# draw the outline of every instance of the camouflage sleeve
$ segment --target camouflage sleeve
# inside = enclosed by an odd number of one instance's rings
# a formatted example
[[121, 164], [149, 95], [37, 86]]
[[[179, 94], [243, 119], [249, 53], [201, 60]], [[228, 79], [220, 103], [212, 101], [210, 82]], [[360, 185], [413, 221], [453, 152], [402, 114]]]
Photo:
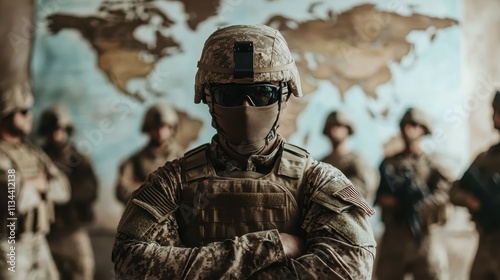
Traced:
[[428, 213], [439, 212], [441, 208], [450, 202], [449, 195], [451, 184], [451, 175], [449, 175], [449, 171], [443, 166], [435, 162], [431, 166], [431, 173], [427, 183], [430, 188], [432, 192], [430, 195], [426, 196], [419, 207], [424, 213], [427, 212]]
[[[118, 227], [118, 231], [112, 255], [116, 274], [119, 279], [243, 279], [260, 270], [274, 263], [282, 262], [286, 260], [283, 247], [278, 232], [274, 230], [251, 233], [221, 242], [214, 242], [202, 247], [188, 248], [182, 245], [177, 230], [177, 224], [174, 213], [177, 207], [176, 193], [180, 179], [176, 174], [180, 173], [179, 163], [166, 163], [166, 165], [150, 175], [128, 204]], [[153, 193], [157, 191], [162, 192], [165, 199], [165, 215], [158, 217], [145, 209], [143, 204], [136, 198], [141, 193]]]
[[134, 177], [133, 165], [130, 160], [125, 161], [120, 167], [119, 171], [118, 180], [115, 190], [115, 194], [117, 199], [125, 205], [126, 205], [132, 196], [133, 191], [135, 191], [141, 184], [137, 183]]
[[394, 167], [388, 160], [385, 160], [380, 164], [379, 169], [379, 178], [380, 178], [377, 190], [375, 196], [375, 202], [377, 202], [377, 200], [380, 196], [387, 195], [394, 195], [393, 192], [390, 181], [390, 174], [395, 172], [395, 168]]
[[89, 157], [81, 153], [74, 148], [71, 154], [76, 157], [79, 161], [77, 165], [72, 167], [69, 171], [68, 177], [69, 177], [72, 190], [71, 201], [79, 204], [80, 205], [88, 205], [97, 199], [98, 183], [97, 177], [94, 170], [93, 166], [92, 161]]
[[371, 279], [376, 245], [371, 227], [367, 219], [374, 212], [342, 173], [329, 165], [319, 163], [309, 169], [306, 175], [306, 180], [313, 191], [302, 227], [307, 232], [306, 241], [307, 253], [296, 259], [289, 260], [287, 265], [278, 265], [272, 266], [255, 274], [253, 279]]
[[63, 204], [69, 201], [71, 197], [71, 190], [70, 186], [69, 181], [65, 174], [59, 170], [55, 164], [46, 155], [42, 159], [46, 167], [47, 172], [49, 181], [49, 186], [47, 194], [47, 200], [51, 201], [57, 204]]
[[[24, 183], [22, 179], [22, 174], [16, 171], [15, 176], [15, 192], [16, 210], [18, 214], [24, 214], [30, 211], [39, 206], [42, 201], [42, 198], [40, 194], [32, 188], [26, 186], [22, 187]], [[0, 155], [0, 181], [2, 192], [6, 195], [0, 195], [0, 201], [3, 205], [7, 205], [8, 171], [8, 170], [15, 167], [14, 163], [5, 155]], [[2, 211], [2, 218], [6, 212]], [[7, 210], [7, 207], [6, 208], [1, 210]], [[3, 191], [5, 187], [5, 192]]]
[[[466, 206], [464, 202], [465, 196], [469, 193], [466, 189], [466, 187], [461, 185], [459, 180], [458, 180], [454, 182], [453, 183], [449, 193], [450, 198], [450, 202], [458, 206]], [[483, 161], [487, 154], [488, 153], [484, 152], [480, 154], [476, 157], [476, 158], [471, 165], [476, 165], [481, 164], [482, 160]], [[467, 189], [471, 189], [475, 186], [467, 186]]]

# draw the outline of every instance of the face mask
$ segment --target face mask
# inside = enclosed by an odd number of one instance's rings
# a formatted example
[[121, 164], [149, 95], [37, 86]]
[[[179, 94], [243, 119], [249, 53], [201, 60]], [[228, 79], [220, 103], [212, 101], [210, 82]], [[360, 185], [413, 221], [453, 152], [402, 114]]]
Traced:
[[215, 104], [213, 106], [214, 113], [212, 113], [218, 134], [222, 136], [230, 145], [234, 150], [241, 154], [253, 154], [265, 147], [267, 143], [266, 137], [268, 141], [275, 137], [276, 131], [278, 125], [277, 120], [279, 112], [279, 108], [278, 101], [270, 105], [257, 107], [253, 106], [246, 106], [226, 107]]

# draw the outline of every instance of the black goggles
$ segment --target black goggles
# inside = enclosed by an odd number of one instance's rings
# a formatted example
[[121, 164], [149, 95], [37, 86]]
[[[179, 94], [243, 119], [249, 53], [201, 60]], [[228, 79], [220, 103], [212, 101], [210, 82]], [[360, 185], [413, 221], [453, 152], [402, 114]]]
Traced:
[[24, 116], [26, 116], [29, 112], [30, 114], [30, 109], [22, 109], [17, 111]]
[[248, 85], [242, 84], [233, 84], [211, 85], [211, 94], [214, 103], [223, 106], [230, 107], [243, 105], [244, 101], [248, 101], [251, 106], [265, 106], [270, 105], [276, 102], [281, 98], [282, 94], [286, 93], [283, 86], [266, 83], [267, 84], [252, 84]]

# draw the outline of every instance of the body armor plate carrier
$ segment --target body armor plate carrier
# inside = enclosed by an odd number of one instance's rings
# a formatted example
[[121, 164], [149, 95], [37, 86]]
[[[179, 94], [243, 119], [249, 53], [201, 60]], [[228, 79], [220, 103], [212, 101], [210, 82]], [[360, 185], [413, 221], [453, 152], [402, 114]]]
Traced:
[[243, 235], [250, 232], [277, 229], [281, 232], [301, 235], [300, 226], [303, 197], [303, 193], [301, 188], [303, 175], [310, 163], [311, 159], [305, 150], [289, 144], [285, 144], [282, 153], [269, 174], [260, 174], [248, 171], [249, 176], [229, 177], [218, 176], [215, 171], [208, 156], [208, 145], [202, 146], [187, 153], [182, 162], [185, 175], [186, 185], [182, 191], [180, 204], [177, 212], [179, 224], [179, 233], [184, 244], [189, 247], [194, 247]]

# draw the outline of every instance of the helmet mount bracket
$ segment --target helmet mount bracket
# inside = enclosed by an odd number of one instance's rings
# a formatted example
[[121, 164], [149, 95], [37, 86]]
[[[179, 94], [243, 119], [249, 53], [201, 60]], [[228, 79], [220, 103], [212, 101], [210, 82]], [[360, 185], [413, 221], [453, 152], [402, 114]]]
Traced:
[[254, 46], [252, 41], [235, 41], [233, 49], [233, 59], [234, 63], [233, 78], [236, 83], [254, 83]]

